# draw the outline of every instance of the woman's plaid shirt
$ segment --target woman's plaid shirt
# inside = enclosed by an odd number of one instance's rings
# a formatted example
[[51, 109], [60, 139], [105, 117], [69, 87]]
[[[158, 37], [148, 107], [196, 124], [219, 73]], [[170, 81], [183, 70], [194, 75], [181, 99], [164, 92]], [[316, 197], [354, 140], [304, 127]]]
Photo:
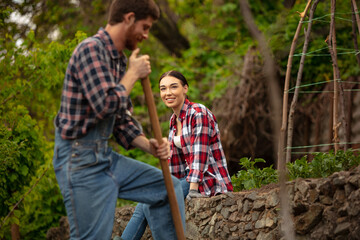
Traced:
[[178, 178], [182, 178], [186, 176], [187, 168], [189, 172], [187, 179], [188, 182], [195, 182], [199, 183], [199, 190], [203, 195], [212, 196], [221, 193], [232, 191], [233, 187], [231, 181], [227, 168], [226, 160], [220, 140], [220, 134], [215, 116], [203, 105], [191, 102], [186, 99], [178, 117], [182, 125], [182, 133], [180, 138], [181, 142], [181, 149], [176, 147], [173, 141], [176, 131], [176, 116], [174, 113], [170, 120], [169, 140], [171, 148], [171, 156], [169, 159], [170, 172]]
[[109, 35], [104, 29], [100, 28], [97, 34], [86, 39], [77, 46], [72, 55], [67, 68], [62, 92], [61, 105], [55, 120], [55, 124], [63, 139], [76, 139], [85, 135], [99, 120], [117, 115], [113, 132], [117, 142], [127, 149], [131, 148], [130, 144], [134, 138], [141, 134], [140, 130], [136, 127], [132, 120], [125, 112], [132, 112], [132, 104], [124, 86], [119, 82], [125, 73], [127, 58], [123, 53], [119, 53]]

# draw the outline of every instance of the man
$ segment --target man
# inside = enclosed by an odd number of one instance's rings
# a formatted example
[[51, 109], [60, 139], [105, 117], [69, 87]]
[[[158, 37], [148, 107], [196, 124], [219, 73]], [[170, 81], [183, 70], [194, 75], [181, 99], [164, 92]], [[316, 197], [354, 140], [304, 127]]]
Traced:
[[[138, 57], [139, 51], [137, 44], [148, 37], [149, 31], [153, 23], [159, 16], [159, 7], [151, 0], [114, 0], [110, 8], [108, 23], [104, 29], [100, 29], [96, 35], [88, 38], [78, 45], [71, 58], [66, 73], [62, 94], [60, 109], [55, 120], [56, 131], [55, 136], [55, 145], [53, 162], [56, 175], [63, 197], [70, 225], [70, 231], [71, 239], [111, 239], [117, 197], [144, 203], [148, 206], [145, 211], [154, 239], [177, 239], [172, 219], [162, 172], [158, 169], [116, 153], [108, 147], [108, 139], [112, 133], [115, 137], [117, 142], [127, 149], [137, 147], [160, 158], [167, 158], [169, 154], [169, 145], [165, 137], [163, 144], [159, 145], [155, 139], [148, 140], [143, 134], [131, 116], [132, 106], [129, 95], [136, 81], [149, 75], [151, 71], [149, 56], [145, 55]], [[178, 179], [172, 178], [184, 227], [184, 204], [182, 190]], [[125, 74], [127, 58], [122, 51], [126, 48], [133, 51], [129, 59], [129, 67]]]

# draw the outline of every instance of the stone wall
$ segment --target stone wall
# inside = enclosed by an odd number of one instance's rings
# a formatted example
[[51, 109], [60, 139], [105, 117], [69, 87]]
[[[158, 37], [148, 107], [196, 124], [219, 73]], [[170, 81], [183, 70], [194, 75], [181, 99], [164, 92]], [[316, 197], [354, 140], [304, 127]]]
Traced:
[[[309, 239], [360, 239], [360, 166], [350, 171], [336, 173], [327, 178], [319, 179], [300, 179], [287, 183], [287, 191], [289, 195], [296, 234], [296, 239], [302, 240]], [[186, 239], [247, 239], [270, 240], [281, 239], [280, 228], [281, 220], [279, 214], [280, 209], [278, 193], [279, 189], [277, 185], [269, 185], [260, 189], [221, 195], [210, 198], [196, 199], [186, 202]], [[135, 207], [124, 207], [116, 210], [116, 217], [114, 227], [114, 234], [120, 235], [130, 218]], [[143, 239], [151, 239], [151, 234], [148, 229]], [[51, 237], [51, 229], [47, 239], [56, 239]]]

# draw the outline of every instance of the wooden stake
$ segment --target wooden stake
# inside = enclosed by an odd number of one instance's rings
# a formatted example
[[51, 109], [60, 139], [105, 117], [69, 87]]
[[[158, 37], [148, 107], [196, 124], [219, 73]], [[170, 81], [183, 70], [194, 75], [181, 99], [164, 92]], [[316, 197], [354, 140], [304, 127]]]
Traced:
[[[168, 195], [172, 216], [177, 236], [177, 239], [181, 240], [185, 240], [185, 237], [181, 219], [181, 217], [176, 197], [170, 172], [167, 159], [159, 159], [164, 178], [166, 188]], [[155, 104], [151, 88], [149, 77], [146, 77], [141, 81], [150, 117], [151, 124], [154, 135], [159, 144], [163, 143], [161, 130], [158, 118]]]
[[360, 34], [360, 17], [359, 17], [357, 5], [355, 0], [352, 0], [352, 4], [354, 11], [356, 21], [358, 29], [358, 33]]
[[292, 162], [291, 161], [291, 154], [293, 134], [294, 118], [295, 110], [296, 110], [299, 93], [299, 88], [301, 84], [302, 80], [302, 77], [306, 55], [308, 48], [312, 26], [312, 22], [315, 10], [320, 0], [315, 0], [311, 7], [310, 12], [309, 20], [307, 28], [305, 35], [305, 39], [299, 68], [297, 76], [295, 91], [290, 107], [288, 119], [288, 124], [287, 143], [286, 158], [286, 163]]
[[280, 135], [278, 147], [278, 158], [277, 169], [280, 170], [286, 171], [286, 165], [284, 159], [284, 151], [286, 132], [287, 126], [288, 104], [289, 87], [290, 79], [292, 64], [293, 57], [295, 50], [299, 34], [305, 17], [311, 5], [312, 0], [308, 0], [308, 2], [303, 12], [301, 13], [300, 14], [300, 18], [298, 26], [294, 36], [289, 54], [285, 79], [284, 90], [283, 100], [282, 119], [282, 123], [280, 131]]

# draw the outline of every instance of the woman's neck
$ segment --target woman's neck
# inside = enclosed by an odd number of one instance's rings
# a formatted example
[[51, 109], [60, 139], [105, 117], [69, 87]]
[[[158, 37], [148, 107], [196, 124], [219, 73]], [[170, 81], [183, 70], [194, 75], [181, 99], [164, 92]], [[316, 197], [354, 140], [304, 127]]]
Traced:
[[179, 117], [181, 110], [181, 108], [177, 109], [174, 108], [172, 109], [177, 118]]
[[178, 106], [174, 108], [172, 108], [172, 109], [177, 118], [180, 117], [180, 113], [185, 103], [185, 99], [183, 102], [184, 103], [180, 105], [182, 106]]
[[176, 128], [177, 130], [175, 135], [178, 136], [180, 136], [182, 131], [182, 124], [180, 120], [179, 120], [177, 116], [176, 121], [176, 125], [177, 127]]

